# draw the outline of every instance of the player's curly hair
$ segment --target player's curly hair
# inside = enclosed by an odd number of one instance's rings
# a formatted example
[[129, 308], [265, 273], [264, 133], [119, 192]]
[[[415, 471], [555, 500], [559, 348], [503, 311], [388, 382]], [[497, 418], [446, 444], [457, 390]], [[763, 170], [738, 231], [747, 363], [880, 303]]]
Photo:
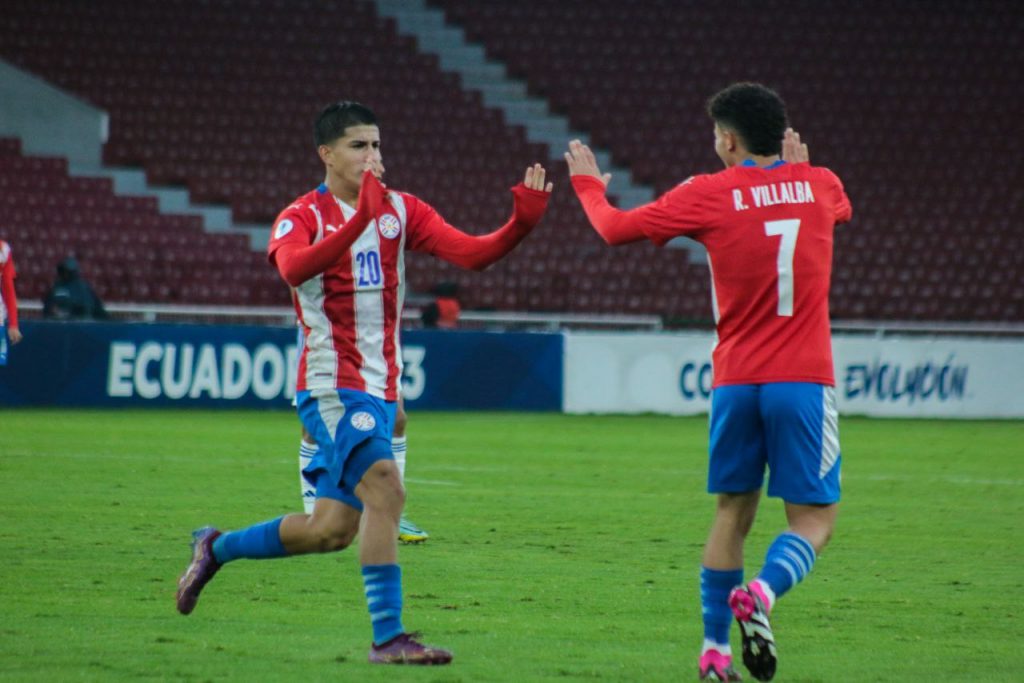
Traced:
[[738, 134], [748, 151], [757, 155], [768, 156], [780, 154], [784, 135], [788, 124], [785, 103], [774, 90], [757, 83], [740, 82], [731, 85], [709, 98], [707, 105], [708, 114], [720, 127], [729, 129]]
[[327, 106], [318, 116], [314, 124], [314, 139], [316, 146], [329, 145], [339, 138], [344, 136], [346, 129], [351, 126], [362, 125], [377, 125], [377, 120], [373, 111], [364, 105], [351, 101], [340, 101]]

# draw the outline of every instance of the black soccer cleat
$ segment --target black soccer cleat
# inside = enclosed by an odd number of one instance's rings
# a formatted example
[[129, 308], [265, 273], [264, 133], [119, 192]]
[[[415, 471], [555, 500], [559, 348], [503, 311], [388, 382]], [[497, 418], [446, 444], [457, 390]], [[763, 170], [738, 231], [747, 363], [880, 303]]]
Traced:
[[749, 585], [735, 588], [730, 594], [728, 602], [740, 628], [742, 639], [742, 652], [744, 664], [754, 678], [760, 681], [771, 681], [775, 674], [777, 665], [777, 656], [774, 638], [765, 604], [756, 587]]

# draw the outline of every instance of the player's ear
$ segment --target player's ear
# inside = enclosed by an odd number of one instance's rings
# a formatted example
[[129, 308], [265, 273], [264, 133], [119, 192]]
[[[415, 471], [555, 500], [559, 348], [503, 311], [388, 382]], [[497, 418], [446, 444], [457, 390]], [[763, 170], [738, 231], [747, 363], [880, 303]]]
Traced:
[[326, 145], [320, 145], [318, 148], [318, 154], [322, 162], [326, 165], [328, 165], [331, 157], [332, 148]]
[[726, 130], [724, 134], [726, 142], [726, 147], [729, 152], [735, 152], [737, 148], [737, 144], [738, 140], [735, 132], [731, 130]]

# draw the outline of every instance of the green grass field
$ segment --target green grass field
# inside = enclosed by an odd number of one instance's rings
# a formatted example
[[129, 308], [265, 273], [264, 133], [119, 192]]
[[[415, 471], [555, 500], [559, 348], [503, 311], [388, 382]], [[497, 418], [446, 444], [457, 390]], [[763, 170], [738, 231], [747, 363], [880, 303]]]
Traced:
[[[405, 625], [456, 652], [453, 666], [429, 670], [366, 665], [369, 625], [355, 553], [231, 564], [210, 584], [191, 617], [177, 615], [173, 602], [177, 577], [187, 563], [189, 531], [208, 522], [231, 529], [298, 508], [297, 421], [289, 412], [3, 411], [0, 418], [0, 680], [416, 681], [696, 681], [696, 655], [702, 637], [697, 573], [714, 500], [704, 493], [706, 420], [657, 417], [592, 417], [491, 413], [413, 413], [409, 425], [408, 516], [433, 534], [426, 545], [401, 549], [405, 581]], [[836, 535], [807, 580], [782, 600], [772, 616], [780, 651], [779, 681], [1024, 681], [1016, 654], [1024, 636], [1024, 422], [962, 422], [847, 419], [841, 422], [844, 462], [844, 499]], [[783, 526], [780, 502], [766, 499], [748, 546], [748, 573], [759, 565], [768, 542]]]

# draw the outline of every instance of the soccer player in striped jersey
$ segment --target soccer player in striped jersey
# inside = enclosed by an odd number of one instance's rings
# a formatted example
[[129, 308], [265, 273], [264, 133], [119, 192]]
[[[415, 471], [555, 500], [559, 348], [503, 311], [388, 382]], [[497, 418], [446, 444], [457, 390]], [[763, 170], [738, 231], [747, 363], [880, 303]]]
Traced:
[[[303, 427], [301, 431], [299, 454], [299, 469], [300, 493], [305, 514], [312, 514], [316, 498], [315, 486], [306, 478], [305, 471], [317, 454], [319, 447], [314, 437]], [[395, 423], [391, 441], [392, 450], [401, 478], [404, 484], [407, 450], [407, 440], [406, 433], [407, 415], [404, 409], [404, 402], [400, 394], [397, 407]], [[426, 542], [429, 538], [429, 533], [406, 518], [404, 514], [400, 519], [398, 534], [398, 541], [408, 544], [417, 544]], [[301, 354], [305, 341], [301, 326], [299, 327], [297, 348]], [[297, 401], [293, 397], [292, 405], [297, 407]]]
[[179, 583], [176, 608], [185, 615], [193, 610], [202, 589], [224, 564], [240, 558], [259, 559], [343, 550], [360, 534], [359, 554], [373, 635], [368, 661], [386, 664], [448, 664], [453, 656], [446, 650], [421, 644], [403, 627], [401, 571], [397, 559], [397, 536], [405, 493], [391, 447], [402, 367], [399, 331], [405, 288], [404, 250], [411, 249], [432, 254], [461, 267], [482, 270], [512, 250], [542, 219], [552, 188], [540, 163], [527, 168], [523, 182], [513, 187], [513, 215], [502, 227], [486, 235], [470, 236], [447, 223], [430, 205], [412, 195], [384, 188], [380, 133], [374, 113], [359, 103], [340, 102], [324, 108], [314, 124], [315, 144], [326, 171], [325, 182], [289, 205], [274, 223], [267, 256], [293, 290], [293, 301], [307, 341], [300, 357], [297, 385], [298, 412], [307, 432], [314, 436], [319, 448], [304, 473], [317, 489], [313, 514], [292, 514], [225, 534], [209, 526], [193, 533], [193, 559]]
[[0, 366], [7, 365], [8, 341], [13, 345], [21, 341], [22, 337], [18, 322], [16, 290], [14, 284], [16, 273], [15, 265], [11, 248], [6, 241], [0, 240]]
[[[851, 204], [838, 178], [829, 169], [785, 161], [806, 161], [806, 148], [788, 128], [784, 103], [774, 91], [756, 84], [742, 83], [728, 87], [710, 99], [707, 110], [714, 123], [715, 149], [727, 169], [690, 178], [651, 203], [625, 212], [611, 207], [604, 196], [609, 175], [602, 175], [589, 148], [573, 140], [566, 155], [573, 186], [594, 228], [611, 245], [650, 239], [660, 246], [680, 235], [702, 242], [708, 252], [718, 341], [713, 353], [714, 376], [710, 423], [708, 492], [718, 494], [716, 513], [703, 558], [701, 589], [705, 638], [699, 665], [701, 680], [741, 680], [730, 663], [729, 628], [734, 616], [741, 630], [744, 663], [757, 680], [771, 680], [776, 670], [776, 648], [768, 616], [776, 601], [808, 573], [832, 533], [839, 496], [840, 458], [828, 305], [834, 226], [851, 219]], [[766, 495], [783, 498], [788, 528], [771, 543], [764, 565], [751, 582], [743, 584], [743, 547], [757, 510], [766, 468], [770, 471]]]
[[[305, 472], [316, 456], [319, 447], [313, 437], [303, 428], [301, 432], [299, 456], [300, 493], [305, 514], [312, 514], [316, 498], [315, 486], [306, 477]], [[392, 450], [400, 477], [404, 484], [407, 452], [407, 439], [406, 434], [407, 414], [404, 408], [404, 401], [399, 397], [396, 414], [396, 419], [391, 441]], [[403, 515], [400, 519], [398, 531], [398, 541], [407, 544], [416, 544], [425, 543], [429, 538], [429, 533]]]

